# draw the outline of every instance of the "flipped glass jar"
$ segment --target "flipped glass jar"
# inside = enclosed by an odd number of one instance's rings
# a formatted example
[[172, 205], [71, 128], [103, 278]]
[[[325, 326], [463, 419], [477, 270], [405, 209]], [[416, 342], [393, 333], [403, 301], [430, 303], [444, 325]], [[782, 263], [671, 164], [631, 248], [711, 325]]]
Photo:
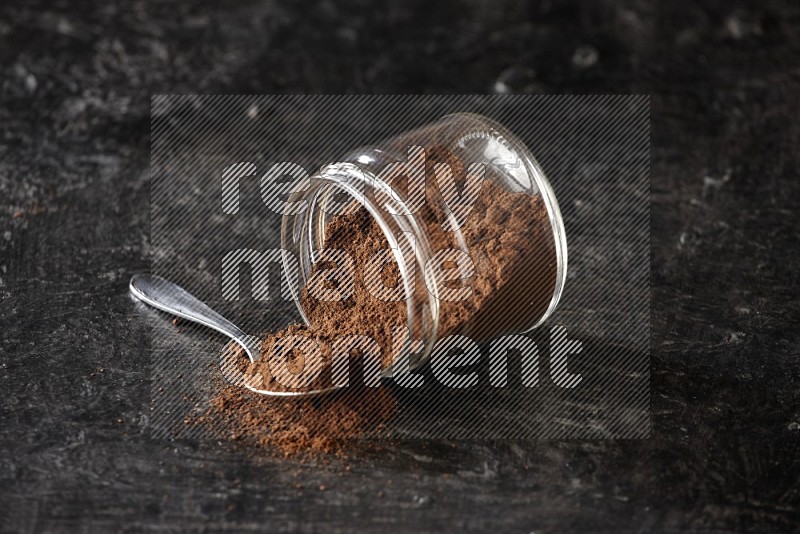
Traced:
[[305, 209], [287, 210], [283, 216], [281, 238], [286, 272], [299, 270], [298, 285], [292, 287], [293, 297], [307, 326], [310, 322], [299, 293], [308, 283], [315, 263], [321, 259], [327, 229], [334, 217], [363, 207], [381, 228], [401, 277], [399, 298], [405, 302], [408, 334], [387, 365], [384, 358], [386, 374], [392, 374], [399, 354], [409, 355], [401, 370], [417, 367], [430, 356], [439, 339], [456, 333], [480, 342], [506, 334], [526, 332], [542, 324], [553, 313], [563, 291], [567, 268], [567, 248], [565, 231], [557, 200], [546, 176], [526, 146], [498, 122], [476, 114], [458, 113], [376, 144], [354, 150], [337, 163], [326, 166], [288, 197], [292, 206], [302, 205]]

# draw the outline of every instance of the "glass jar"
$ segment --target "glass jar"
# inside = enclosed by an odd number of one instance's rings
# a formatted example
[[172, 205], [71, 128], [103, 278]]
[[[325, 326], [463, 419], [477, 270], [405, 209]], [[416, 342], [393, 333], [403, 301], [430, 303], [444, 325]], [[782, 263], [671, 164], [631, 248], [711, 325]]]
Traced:
[[[353, 150], [338, 163], [327, 165], [288, 197], [294, 209], [284, 211], [281, 239], [286, 272], [299, 269], [298, 286], [292, 288], [294, 299], [306, 324], [310, 323], [298, 291], [308, 283], [314, 265], [321, 257], [326, 231], [334, 216], [364, 207], [385, 236], [399, 271], [407, 317], [407, 335], [396, 354], [408, 354], [412, 369], [429, 358], [439, 338], [453, 334], [468, 335], [478, 342], [505, 334], [526, 332], [540, 325], [553, 313], [563, 291], [567, 267], [567, 250], [565, 230], [556, 198], [547, 178], [527, 147], [501, 124], [477, 114], [457, 113], [374, 145]], [[453, 269], [467, 280], [453, 279]], [[394, 372], [395, 359], [387, 368], [387, 374]], [[422, 167], [423, 185], [418, 184]]]

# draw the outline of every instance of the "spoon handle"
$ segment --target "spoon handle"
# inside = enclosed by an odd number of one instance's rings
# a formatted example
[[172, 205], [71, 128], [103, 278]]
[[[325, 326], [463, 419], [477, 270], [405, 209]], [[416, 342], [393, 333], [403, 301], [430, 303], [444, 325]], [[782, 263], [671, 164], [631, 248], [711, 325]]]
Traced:
[[153, 307], [166, 312], [213, 329], [230, 337], [244, 348], [252, 361], [256, 361], [260, 356], [260, 351], [255, 351], [250, 347], [248, 337], [241, 329], [204, 303], [176, 284], [158, 276], [149, 274], [136, 274], [130, 280], [130, 291], [136, 298]]

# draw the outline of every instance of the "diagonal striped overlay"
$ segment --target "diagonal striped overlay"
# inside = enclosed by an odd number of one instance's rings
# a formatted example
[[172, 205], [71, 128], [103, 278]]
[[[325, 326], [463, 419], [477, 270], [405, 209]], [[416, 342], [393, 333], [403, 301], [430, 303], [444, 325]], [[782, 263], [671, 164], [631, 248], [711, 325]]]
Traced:
[[[290, 162], [310, 175], [360, 146], [367, 146], [457, 112], [480, 113], [504, 125], [526, 144], [553, 185], [565, 224], [570, 257], [565, 290], [556, 312], [538, 329], [478, 345], [473, 367], [459, 370], [450, 385], [443, 384], [433, 363], [417, 371], [424, 380], [422, 387], [404, 388], [386, 380], [399, 400], [397, 415], [385, 422], [384, 434], [408, 438], [519, 439], [588, 439], [643, 438], [649, 435], [649, 127], [649, 97], [636, 95], [526, 96], [157, 96], [152, 97], [151, 136], [151, 210], [152, 272], [180, 284], [253, 336], [302, 321], [278, 262], [264, 263], [264, 268], [242, 269], [237, 292], [223, 287], [222, 276], [230, 251], [243, 250], [252, 255], [280, 249], [281, 214], [269, 208], [277, 197], [276, 191], [263, 191], [259, 179], [278, 162]], [[153, 329], [151, 435], [160, 439], [208, 439], [229, 433], [229, 429], [186, 424], [203, 411], [222, 383], [219, 362], [228, 340], [213, 332], [184, 322], [174, 326], [164, 313], [141, 309]], [[464, 354], [464, 344], [451, 339], [440, 347], [443, 354]], [[507, 354], [505, 363], [493, 365], [492, 355]], [[223, 186], [226, 180], [238, 182], [236, 194]], [[531, 251], [531, 265], [536, 267], [535, 251]]]

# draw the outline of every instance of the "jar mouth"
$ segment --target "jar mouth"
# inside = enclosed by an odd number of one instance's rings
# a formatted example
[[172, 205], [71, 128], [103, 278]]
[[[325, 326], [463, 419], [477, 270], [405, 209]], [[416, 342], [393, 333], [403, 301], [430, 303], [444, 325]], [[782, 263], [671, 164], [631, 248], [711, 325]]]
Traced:
[[[308, 205], [299, 215], [284, 214], [281, 229], [282, 258], [285, 270], [295, 265], [299, 267], [297, 284], [290, 284], [291, 295], [306, 326], [310, 326], [311, 322], [300, 302], [301, 291], [308, 281], [312, 268], [324, 246], [326, 228], [331, 219], [338, 214], [352, 213], [359, 208], [364, 208], [380, 228], [399, 270], [406, 303], [406, 335], [402, 345], [386, 348], [394, 354], [391, 363], [382, 370], [382, 376], [393, 376], [395, 372], [405, 372], [422, 364], [431, 353], [438, 331], [440, 305], [435, 284], [425, 282], [430, 289], [422, 309], [417, 309], [415, 298], [417, 294], [414, 277], [409, 274], [411, 269], [427, 278], [428, 274], [423, 267], [425, 259], [431, 255], [430, 244], [426, 235], [404, 202], [393, 193], [390, 186], [371, 173], [351, 163], [337, 163], [326, 166], [311, 179], [311, 185], [301, 194]], [[391, 206], [379, 206], [368, 192], [368, 188], [385, 191]], [[346, 194], [346, 201], [334, 200], [335, 194]], [[410, 355], [410, 360], [401, 362], [399, 356]], [[332, 201], [339, 206], [330, 210]]]
[[475, 124], [475, 128], [468, 129], [458, 142], [463, 147], [468, 140], [477, 136], [485, 141], [490, 135], [486, 131], [494, 131], [495, 135], [491, 135], [491, 142], [496, 144], [497, 156], [495, 160], [497, 170], [509, 179], [506, 185], [518, 191], [525, 191], [531, 194], [539, 194], [546, 208], [553, 236], [556, 259], [556, 277], [553, 294], [547, 309], [535, 324], [530, 327], [527, 331], [537, 328], [551, 316], [559, 302], [565, 287], [568, 262], [566, 232], [560, 208], [554, 191], [544, 171], [527, 146], [514, 134], [504, 126], [490, 118], [474, 113], [460, 112], [443, 116], [441, 121], [454, 120], [461, 121], [465, 119]]

